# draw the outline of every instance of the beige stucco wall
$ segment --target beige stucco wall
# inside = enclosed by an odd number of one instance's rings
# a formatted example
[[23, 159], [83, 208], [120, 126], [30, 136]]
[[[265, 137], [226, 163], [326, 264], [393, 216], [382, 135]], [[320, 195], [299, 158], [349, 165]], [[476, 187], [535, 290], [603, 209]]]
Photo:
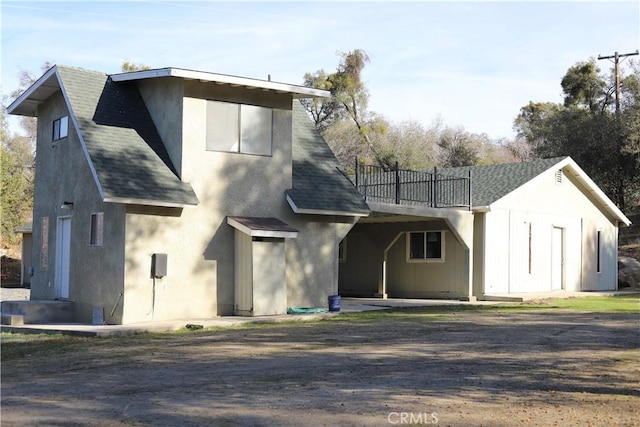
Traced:
[[177, 78], [160, 78], [143, 80], [137, 83], [139, 90], [144, 101], [175, 168], [179, 176], [182, 176], [182, 170], [183, 166], [182, 157], [182, 126], [183, 98], [184, 94], [183, 81]]
[[[563, 229], [564, 242], [564, 290], [608, 290], [616, 288], [617, 228], [605, 212], [601, 211], [577, 180], [569, 173], [565, 174], [562, 184], [556, 184], [555, 171], [549, 170], [492, 205], [491, 211], [484, 214], [484, 244], [476, 248], [475, 256], [484, 259], [484, 273], [481, 278], [485, 294], [529, 292], [544, 292], [552, 290], [552, 235], [554, 227]], [[597, 229], [602, 230], [602, 273], [595, 273], [596, 254], [594, 240]], [[529, 254], [529, 230], [531, 230], [531, 258]], [[480, 271], [477, 267], [475, 272], [476, 278]]]
[[[297, 228], [298, 239], [285, 239], [287, 299], [288, 306], [326, 306], [327, 295], [337, 292], [337, 244], [356, 221], [351, 218], [294, 214], [284, 198], [285, 190], [292, 188], [292, 100], [290, 95], [186, 81], [183, 87], [184, 99], [174, 96], [179, 90], [171, 87], [164, 97], [150, 93], [157, 88], [149, 85], [143, 90], [145, 100], [155, 105], [148, 108], [164, 137], [181, 128], [181, 153], [172, 154], [173, 158], [180, 158], [182, 180], [191, 184], [200, 202], [198, 206], [181, 209], [138, 208], [130, 207], [127, 212], [126, 226], [127, 232], [125, 270], [126, 294], [123, 322], [205, 317], [234, 314], [234, 230], [226, 221], [227, 216], [276, 217]], [[208, 99], [250, 103], [273, 108], [273, 147], [271, 156], [206, 151], [206, 104]], [[153, 281], [150, 277], [151, 253], [168, 253], [169, 275], [155, 281], [155, 301]], [[164, 103], [167, 111], [181, 110], [181, 124], [162, 129], [162, 116], [155, 111]]]
[[[33, 263], [35, 270], [31, 285], [31, 299], [56, 299], [56, 260], [57, 225], [58, 217], [71, 217], [69, 299], [75, 302], [76, 321], [91, 322], [93, 307], [104, 307], [105, 321], [116, 323], [120, 321], [122, 307], [116, 307], [114, 315], [110, 314], [117, 301], [123, 285], [124, 233], [124, 210], [122, 206], [102, 203], [96, 184], [71, 117], [61, 94], [57, 93], [39, 107], [36, 176], [33, 227]], [[104, 246], [90, 246], [90, 214], [104, 212]], [[53, 143], [51, 130], [53, 120], [65, 115], [69, 115], [69, 136]], [[48, 256], [48, 265], [46, 269], [41, 268], [42, 244], [42, 217], [49, 217]], [[64, 201], [75, 203], [72, 210], [62, 210], [61, 206]]]

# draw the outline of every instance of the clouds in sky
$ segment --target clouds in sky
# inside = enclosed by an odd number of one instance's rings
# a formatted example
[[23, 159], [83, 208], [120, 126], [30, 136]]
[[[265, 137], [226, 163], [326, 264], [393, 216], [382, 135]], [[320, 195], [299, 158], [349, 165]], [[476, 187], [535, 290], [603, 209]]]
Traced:
[[[17, 85], [16, 75], [21, 68], [37, 72], [44, 61], [116, 73], [125, 60], [157, 67], [171, 66], [266, 79], [269, 73], [275, 81], [300, 84], [304, 73], [322, 68], [328, 71], [334, 70], [339, 60], [336, 53], [358, 48], [366, 50], [372, 60], [365, 68], [364, 77], [371, 95], [370, 108], [394, 121], [415, 120], [428, 124], [439, 118], [447, 125], [460, 125], [473, 132], [486, 133], [492, 138], [513, 137], [512, 123], [520, 108], [531, 100], [561, 102], [560, 79], [571, 65], [598, 55], [634, 51], [640, 45], [639, 2], [350, 2], [163, 2], [159, 1], [67, 2], [4, 1], [0, 4], [2, 15], [2, 72], [3, 94], [12, 91]], [[611, 64], [600, 61], [600, 66], [607, 70]]]

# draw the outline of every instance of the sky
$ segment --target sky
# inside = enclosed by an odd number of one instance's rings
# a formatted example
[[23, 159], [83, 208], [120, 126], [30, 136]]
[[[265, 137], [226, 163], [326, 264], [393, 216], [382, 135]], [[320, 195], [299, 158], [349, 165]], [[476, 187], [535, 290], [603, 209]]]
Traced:
[[[491, 139], [514, 138], [513, 122], [521, 107], [531, 102], [562, 102], [561, 79], [569, 67], [599, 55], [634, 52], [640, 47], [640, 1], [613, 2], [539, 1], [459, 1], [294, 1], [280, 2], [258, 1], [227, 2], [209, 1], [115, 1], [37, 2], [0, 0], [1, 26], [1, 92], [7, 94], [18, 88], [18, 74], [22, 68], [40, 76], [43, 62], [73, 66], [117, 74], [125, 60], [154, 68], [173, 67], [255, 78], [302, 85], [304, 73], [322, 69], [334, 72], [339, 62], [339, 53], [361, 48], [371, 58], [362, 75], [370, 94], [369, 109], [394, 122], [417, 121], [427, 127], [439, 122], [448, 126], [460, 126], [470, 132], [487, 134]], [[614, 65], [606, 59], [597, 63], [605, 71]]]

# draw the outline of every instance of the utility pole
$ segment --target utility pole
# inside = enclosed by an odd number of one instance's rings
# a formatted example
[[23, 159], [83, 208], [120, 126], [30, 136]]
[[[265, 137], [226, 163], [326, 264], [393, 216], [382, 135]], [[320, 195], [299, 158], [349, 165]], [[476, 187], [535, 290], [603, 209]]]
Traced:
[[610, 59], [614, 59], [615, 85], [615, 91], [616, 113], [616, 117], [619, 117], [620, 111], [620, 86], [619, 63], [621, 62], [621, 58], [624, 58], [630, 56], [639, 55], [639, 49], [634, 52], [624, 54], [620, 54], [616, 51], [614, 55], [604, 56], [599, 55], [597, 60]]
[[[638, 49], [633, 53], [620, 54], [616, 51], [614, 55], [604, 56], [599, 55], [597, 60], [608, 59], [613, 59], [615, 76], [615, 102], [616, 110], [615, 110], [617, 126], [620, 126], [620, 84], [619, 63], [626, 57], [637, 55], [640, 53]], [[625, 206], [623, 170], [623, 155], [621, 151], [622, 147], [621, 135], [617, 135], [617, 167], [618, 171], [617, 184], [617, 201], [620, 208], [624, 210]]]

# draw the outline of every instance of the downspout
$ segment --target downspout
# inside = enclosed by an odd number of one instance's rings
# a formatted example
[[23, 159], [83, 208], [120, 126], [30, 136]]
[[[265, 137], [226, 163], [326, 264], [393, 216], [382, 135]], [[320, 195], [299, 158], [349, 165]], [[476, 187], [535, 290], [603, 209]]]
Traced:
[[382, 299], [387, 299], [387, 263], [388, 253], [391, 248], [397, 241], [405, 232], [404, 231], [397, 234], [390, 244], [385, 248], [383, 256], [382, 277], [382, 285], [380, 290], [379, 288], [379, 293]]

